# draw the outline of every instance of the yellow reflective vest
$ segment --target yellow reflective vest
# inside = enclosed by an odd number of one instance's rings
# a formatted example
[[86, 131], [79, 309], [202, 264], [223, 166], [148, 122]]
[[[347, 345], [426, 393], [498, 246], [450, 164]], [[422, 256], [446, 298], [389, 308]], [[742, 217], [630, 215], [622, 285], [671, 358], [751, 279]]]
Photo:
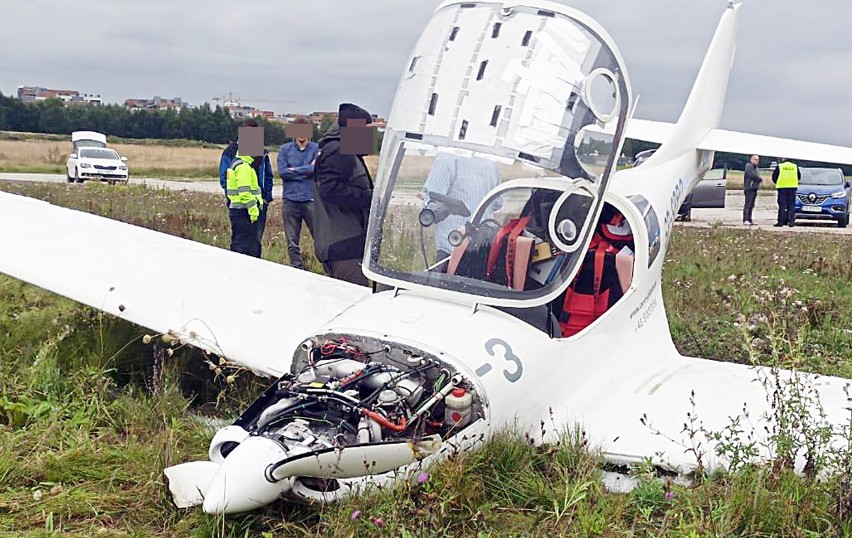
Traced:
[[779, 173], [776, 184], [776, 189], [787, 188], [798, 188], [798, 168], [796, 164], [788, 161], [786, 161], [779, 164]]
[[253, 157], [237, 155], [228, 168], [226, 176], [226, 193], [231, 209], [247, 209], [251, 222], [255, 222], [258, 218], [263, 201], [256, 171], [252, 167]]

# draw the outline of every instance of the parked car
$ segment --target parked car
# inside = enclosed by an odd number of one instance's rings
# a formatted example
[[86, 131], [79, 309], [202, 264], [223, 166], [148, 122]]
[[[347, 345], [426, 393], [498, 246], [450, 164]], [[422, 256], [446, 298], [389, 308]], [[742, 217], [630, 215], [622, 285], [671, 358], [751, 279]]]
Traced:
[[127, 157], [121, 157], [113, 149], [105, 148], [82, 147], [70, 155], [67, 164], [67, 177], [69, 182], [74, 181], [81, 183], [87, 179], [99, 179], [113, 184], [118, 181], [127, 182], [128, 176]]
[[650, 149], [637, 153], [634, 157], [633, 168], [640, 165], [656, 152], [656, 149]]
[[807, 219], [836, 220], [839, 227], [845, 227], [849, 224], [850, 212], [850, 182], [846, 180], [841, 169], [837, 168], [801, 168], [801, 177], [797, 191], [795, 204], [795, 219]]
[[[686, 221], [691, 221], [691, 209], [696, 208], [724, 208], [727, 180], [727, 168], [710, 169], [687, 196], [678, 211], [677, 220]], [[651, 149], [635, 154], [633, 167], [639, 166], [654, 154], [657, 149]]]
[[96, 147], [103, 148], [107, 147], [106, 138], [104, 134], [91, 131], [76, 131], [71, 134], [72, 140], [72, 153], [76, 153], [76, 150], [82, 147]]
[[99, 179], [113, 184], [118, 181], [127, 182], [129, 173], [128, 174], [127, 158], [119, 156], [114, 150], [106, 147], [106, 137], [100, 133], [89, 131], [77, 131], [72, 134], [72, 152], [69, 156], [66, 165], [66, 177], [68, 182], [76, 182], [81, 183], [87, 179]]

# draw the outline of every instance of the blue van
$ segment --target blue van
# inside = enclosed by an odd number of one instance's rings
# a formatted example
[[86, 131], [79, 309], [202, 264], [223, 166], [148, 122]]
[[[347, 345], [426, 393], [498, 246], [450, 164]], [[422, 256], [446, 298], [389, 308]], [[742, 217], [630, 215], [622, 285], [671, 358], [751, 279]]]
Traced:
[[849, 223], [850, 211], [850, 182], [846, 180], [841, 169], [837, 168], [801, 168], [801, 177], [797, 191], [795, 205], [795, 219], [811, 219], [836, 220], [840, 228], [846, 227]]

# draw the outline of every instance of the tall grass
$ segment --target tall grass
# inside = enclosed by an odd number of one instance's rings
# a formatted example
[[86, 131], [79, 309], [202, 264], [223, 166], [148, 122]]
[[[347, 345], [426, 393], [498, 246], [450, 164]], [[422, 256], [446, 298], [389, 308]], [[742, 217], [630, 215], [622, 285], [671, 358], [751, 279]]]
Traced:
[[[218, 164], [224, 145], [193, 143], [189, 141], [172, 141], [168, 144], [161, 141], [134, 141], [123, 142], [110, 139], [109, 146], [128, 159], [128, 167], [132, 177], [218, 179]], [[70, 136], [46, 135], [42, 137], [12, 136], [19, 133], [0, 133], [0, 149], [0, 172], [65, 174], [67, 157], [71, 151]], [[374, 174], [377, 164], [377, 156], [366, 156], [366, 163]], [[274, 171], [277, 175], [277, 148], [271, 148], [270, 157]]]
[[[841, 472], [820, 477], [796, 475], [787, 465], [754, 465], [745, 459], [736, 471], [686, 485], [660, 478], [649, 465], [633, 470], [640, 485], [629, 494], [607, 493], [600, 481], [601, 458], [579, 427], [566, 427], [558, 444], [536, 447], [514, 431], [504, 432], [475, 452], [458, 455], [398, 488], [366, 494], [332, 506], [273, 505], [261, 511], [223, 519], [174, 508], [167, 493], [161, 469], [179, 462], [205, 458], [213, 421], [232, 417], [261, 390], [263, 382], [243, 375], [230, 385], [208, 369], [201, 354], [184, 348], [166, 360], [160, 390], [151, 392], [152, 348], [141, 341], [144, 330], [6, 277], [0, 277], [0, 534], [11, 536], [101, 535], [166, 536], [852, 536], [852, 457], [834, 461]], [[852, 260], [847, 239], [808, 234], [769, 234], [738, 230], [677, 228], [668, 255], [663, 288], [676, 344], [683, 352], [740, 361], [798, 367], [821, 373], [852, 375]], [[219, 196], [141, 188], [112, 189], [96, 184], [80, 186], [2, 183], [1, 188], [226, 248], [229, 225]], [[271, 214], [264, 242], [264, 257], [283, 264], [287, 260], [278, 208]], [[320, 271], [307, 236], [303, 237], [309, 267]], [[745, 451], [747, 447], [731, 444], [729, 449]], [[783, 430], [776, 439], [783, 449]]]

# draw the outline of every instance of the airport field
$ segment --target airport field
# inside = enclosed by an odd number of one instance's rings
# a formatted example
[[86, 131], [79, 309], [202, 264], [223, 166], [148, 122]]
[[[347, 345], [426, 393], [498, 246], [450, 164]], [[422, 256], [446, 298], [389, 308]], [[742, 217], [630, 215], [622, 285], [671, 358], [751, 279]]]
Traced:
[[[186, 140], [138, 140], [110, 137], [109, 145], [121, 155], [127, 157], [129, 169], [132, 177], [172, 179], [215, 179], [218, 175], [218, 162], [224, 145], [212, 144]], [[0, 131], [0, 172], [65, 174], [65, 164], [71, 145], [69, 136], [32, 133], [17, 133]], [[728, 190], [743, 189], [742, 170], [728, 170]], [[366, 161], [373, 171], [377, 164], [377, 156], [367, 156]], [[274, 170], [276, 168], [277, 148], [269, 147]], [[767, 173], [762, 188], [768, 190], [774, 188]]]
[[[109, 146], [128, 159], [128, 165], [131, 177], [174, 179], [218, 179], [218, 165], [221, 153], [225, 146], [186, 140], [138, 140], [109, 137]], [[47, 173], [62, 174], [66, 172], [65, 164], [71, 149], [70, 137], [66, 135], [49, 135], [33, 133], [13, 133], [0, 131], [0, 171], [16, 173]], [[274, 170], [276, 168], [277, 148], [269, 148]], [[375, 163], [376, 157], [367, 157], [371, 162]]]
[[[206, 516], [199, 509], [179, 510], [172, 505], [161, 472], [165, 466], [206, 457], [212, 420], [231, 418], [260, 392], [265, 382], [243, 372], [229, 385], [223, 371], [211, 371], [198, 353], [181, 348], [166, 363], [163, 379], [151, 379], [151, 348], [140, 341], [144, 330], [5, 276], [0, 276], [0, 536], [543, 536], [852, 536], [852, 447], [843, 453], [822, 452], [821, 425], [799, 420], [797, 413], [806, 400], [791, 397], [775, 409], [780, 426], [767, 440], [780, 455], [773, 465], [742, 465], [732, 474], [698, 478], [691, 488], [657, 480], [646, 467], [635, 470], [641, 484], [630, 494], [609, 494], [601, 486], [599, 460], [580, 429], [567, 428], [561, 444], [535, 448], [510, 432], [478, 450], [433, 467], [425, 480], [331, 506], [285, 506], [280, 503], [258, 512], [225, 519]], [[852, 243], [842, 236], [678, 227], [668, 253], [663, 289], [675, 343], [686, 354], [795, 368], [852, 378]], [[228, 243], [228, 223], [219, 195], [151, 189], [133, 185], [118, 189], [96, 183], [77, 185], [1, 182], [0, 188], [223, 247]], [[798, 476], [789, 470], [786, 457], [809, 441], [816, 472], [832, 461], [840, 470], [821, 480]], [[279, 212], [271, 214], [264, 245], [265, 258], [281, 263], [287, 260]], [[688, 443], [690, 428], [663, 433]], [[731, 441], [725, 446], [745, 458], [749, 447]], [[695, 399], [726, 397], [695, 388]], [[319, 263], [309, 254], [308, 267], [317, 271]], [[686, 424], [690, 409], [681, 410]]]

